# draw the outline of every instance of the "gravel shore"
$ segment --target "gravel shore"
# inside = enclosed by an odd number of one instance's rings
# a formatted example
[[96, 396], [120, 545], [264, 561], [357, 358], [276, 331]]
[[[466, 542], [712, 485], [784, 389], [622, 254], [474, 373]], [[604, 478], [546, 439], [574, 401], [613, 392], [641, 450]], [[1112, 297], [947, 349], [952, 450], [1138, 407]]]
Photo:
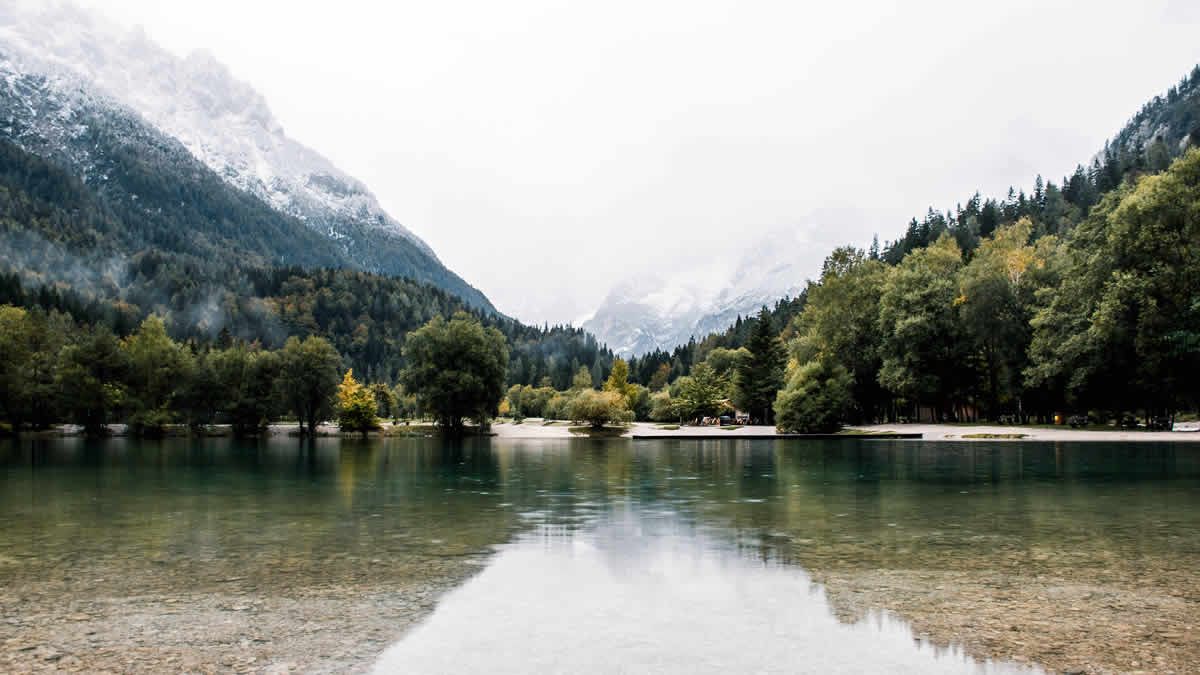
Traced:
[[415, 557], [397, 560], [325, 560], [322, 565], [289, 574], [286, 561], [273, 572], [213, 560], [201, 566], [150, 561], [140, 565], [127, 559], [95, 562], [63, 561], [60, 567], [23, 565], [18, 579], [9, 574], [0, 592], [0, 673], [51, 672], [122, 673], [159, 672], [218, 673], [349, 673], [366, 671], [383, 650], [433, 609], [439, 597], [479, 570], [484, 557]]
[[[925, 441], [962, 441], [1017, 440], [1010, 438], [970, 438], [974, 436], [1024, 436], [1018, 440], [1036, 441], [1109, 442], [1200, 442], [1200, 432], [1190, 431], [1156, 432], [1121, 430], [1104, 431], [1078, 430], [1069, 427], [1044, 428], [979, 425], [974, 426], [924, 424], [883, 424], [851, 427], [847, 431], [878, 435], [893, 433], [921, 433]], [[736, 438], [752, 436], [776, 435], [776, 428], [767, 426], [751, 426], [724, 429], [710, 426], [681, 426], [650, 423], [636, 423], [629, 426], [625, 436], [636, 435], [642, 437], [665, 436], [694, 436], [698, 438]], [[492, 431], [502, 438], [527, 439], [578, 438], [565, 423], [556, 422], [548, 425], [541, 419], [527, 419], [521, 424], [503, 423], [493, 424]]]

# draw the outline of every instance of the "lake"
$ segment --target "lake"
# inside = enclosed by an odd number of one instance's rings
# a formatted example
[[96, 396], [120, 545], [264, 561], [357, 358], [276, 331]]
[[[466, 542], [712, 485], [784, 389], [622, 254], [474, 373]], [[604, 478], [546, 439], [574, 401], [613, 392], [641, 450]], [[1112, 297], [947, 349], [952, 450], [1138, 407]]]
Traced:
[[1196, 661], [1197, 565], [1200, 561], [1200, 445], [860, 440], [839, 441], [394, 439], [273, 439], [263, 441], [199, 440], [9, 441], [0, 446], [0, 630], [10, 668], [59, 663], [93, 669], [118, 663], [153, 670], [214, 664], [229, 671], [522, 672], [1032, 672], [1094, 665], [1111, 669], [1187, 670]]

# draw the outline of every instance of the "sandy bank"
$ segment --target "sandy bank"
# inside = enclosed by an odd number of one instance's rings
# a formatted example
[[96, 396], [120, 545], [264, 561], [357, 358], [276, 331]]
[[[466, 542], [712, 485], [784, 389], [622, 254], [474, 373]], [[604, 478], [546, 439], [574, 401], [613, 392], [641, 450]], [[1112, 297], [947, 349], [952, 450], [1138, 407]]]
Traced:
[[[875, 434], [896, 433], [920, 433], [927, 441], [1004, 440], [968, 438], [983, 435], [1025, 435], [1021, 440], [1042, 441], [1165, 442], [1200, 442], [1200, 433], [1183, 431], [1167, 432], [1152, 432], [1131, 430], [1093, 431], [1072, 429], [1068, 427], [1050, 429], [1029, 427], [981, 425], [971, 426], [924, 424], [884, 424], [850, 428], [850, 430]], [[635, 435], [643, 437], [662, 436], [666, 437], [727, 438], [731, 439], [778, 435], [773, 426], [748, 426], [729, 430], [713, 427], [674, 426], [650, 423], [635, 423], [626, 430], [625, 437]], [[586, 437], [573, 434], [567, 424], [558, 422], [546, 427], [544, 420], [530, 418], [520, 424], [500, 423], [494, 425], [493, 430], [499, 437], [514, 439], [561, 439]]]

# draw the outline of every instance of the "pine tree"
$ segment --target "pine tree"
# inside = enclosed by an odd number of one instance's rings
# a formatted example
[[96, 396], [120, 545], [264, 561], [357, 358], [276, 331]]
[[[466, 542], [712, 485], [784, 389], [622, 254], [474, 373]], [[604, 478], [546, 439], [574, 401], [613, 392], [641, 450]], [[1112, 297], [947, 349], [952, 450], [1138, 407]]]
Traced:
[[761, 418], [762, 423], [771, 425], [773, 418], [773, 407], [778, 391], [782, 388], [785, 357], [785, 349], [772, 324], [770, 312], [765, 306], [760, 312], [746, 346], [750, 354], [736, 369], [734, 378], [735, 390], [735, 402], [741, 409]]

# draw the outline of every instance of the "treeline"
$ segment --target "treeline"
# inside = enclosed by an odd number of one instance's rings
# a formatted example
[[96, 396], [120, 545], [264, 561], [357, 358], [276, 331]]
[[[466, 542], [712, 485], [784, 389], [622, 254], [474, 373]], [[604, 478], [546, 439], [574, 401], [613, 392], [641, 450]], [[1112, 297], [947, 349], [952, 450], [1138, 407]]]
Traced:
[[1042, 234], [1029, 216], [1001, 226], [974, 249], [964, 251], [951, 231], [942, 234], [933, 244], [913, 250], [894, 266], [851, 247], [839, 249], [827, 258], [820, 280], [809, 285], [806, 306], [790, 344], [790, 379], [780, 400], [793, 388], [825, 401], [824, 412], [855, 423], [897, 418], [1049, 420], [1056, 412], [1075, 412], [1105, 422], [1138, 413], [1151, 421], [1200, 404], [1200, 170], [1200, 150], [1191, 150], [1161, 174], [1131, 177], [1102, 197], [1079, 224], [1061, 235]]
[[[394, 384], [404, 367], [403, 346], [407, 335], [436, 316], [449, 317], [462, 310], [504, 334], [512, 354], [508, 384], [536, 383], [548, 376], [559, 388], [567, 388], [580, 365], [590, 367], [598, 381], [607, 376], [614, 356], [591, 336], [571, 326], [531, 326], [476, 307], [439, 288], [410, 279], [370, 273], [355, 269], [268, 264], [281, 258], [315, 264], [338, 264], [340, 257], [304, 257], [305, 250], [325, 250], [329, 242], [296, 223], [301, 239], [266, 227], [284, 218], [250, 197], [231, 190], [214, 177], [172, 189], [161, 176], [143, 175], [155, 166], [181, 160], [173, 155], [154, 161], [105, 164], [111, 178], [101, 189], [85, 183], [59, 166], [7, 142], [0, 142], [0, 304], [69, 315], [75, 322], [104, 326], [121, 339], [131, 334], [148, 316], [159, 315], [172, 339], [204, 345], [240, 340], [279, 350], [290, 336], [326, 338], [356, 373], [370, 381]], [[130, 185], [139, 187], [139, 199], [130, 199]], [[263, 244], [262, 255], [242, 253]]]
[[978, 194], [945, 214], [931, 209], [923, 220], [912, 219], [903, 237], [868, 249], [840, 248], [827, 257], [821, 276], [799, 296], [703, 340], [631, 360], [632, 378], [657, 391], [667, 382], [672, 390], [701, 363], [709, 366], [699, 374], [725, 373], [720, 393], [739, 403], [730, 362], [756, 355], [746, 347], [748, 338], [763, 323], [789, 347], [788, 374], [774, 406], [781, 426], [793, 430], [827, 430], [841, 423], [904, 419], [1048, 421], [1057, 412], [1085, 413], [1097, 420], [1129, 419], [1136, 412], [1150, 419], [1197, 406], [1200, 283], [1194, 259], [1200, 184], [1196, 177], [1200, 139], [1200, 65], [1164, 96], [1151, 100], [1092, 162], [1056, 184], [1037, 177], [1031, 193], [1010, 189], [1005, 199], [985, 199]]
[[739, 409], [747, 411], [759, 423], [768, 423], [773, 417], [773, 403], [783, 382], [784, 348], [773, 327], [770, 310], [763, 309], [758, 320], [743, 322], [753, 330], [744, 339], [745, 346], [735, 349], [712, 347], [704, 360], [691, 366], [688, 374], [670, 379], [670, 366], [664, 362], [645, 385], [632, 380], [632, 365], [619, 358], [615, 360], [610, 374], [596, 389], [591, 371], [584, 366], [578, 371], [568, 389], [557, 390], [548, 379], [538, 387], [517, 385], [510, 387], [498, 413], [517, 419], [532, 417], [590, 423], [594, 426], [632, 421], [689, 422], [707, 417], [734, 416]]
[[[1158, 174], [1133, 174], [1101, 196], [1083, 219], [1059, 234], [1049, 234], [1029, 215], [1000, 221], [992, 232], [965, 250], [953, 231], [944, 231], [933, 243], [912, 249], [896, 265], [868, 250], [843, 246], [827, 256], [819, 279], [809, 283], [802, 295], [705, 340], [631, 361], [629, 371], [644, 379], [628, 400], [635, 417], [662, 421], [725, 413], [737, 408], [787, 431], [818, 432], [834, 430], [842, 424], [900, 420], [1049, 422], [1058, 413], [1086, 416], [1099, 423], [1142, 417], [1151, 425], [1200, 404], [1200, 152], [1193, 148]], [[544, 401], [549, 393], [521, 389], [521, 400]]]
[[1199, 64], [1164, 96], [1157, 96], [1145, 105], [1087, 166], [1081, 165], [1057, 184], [1037, 176], [1031, 193], [1010, 187], [1004, 200], [984, 199], [978, 192], [953, 210], [942, 213], [931, 208], [922, 220], [912, 219], [902, 238], [885, 243], [882, 252], [876, 242], [867, 252], [870, 257], [895, 265], [912, 251], [929, 246], [949, 232], [962, 251], [972, 251], [1002, 226], [1026, 218], [1030, 220], [1034, 239], [1046, 235], [1066, 235], [1084, 220], [1105, 194], [1118, 188], [1127, 180], [1164, 171], [1183, 154], [1185, 147], [1200, 147], [1200, 68]]
[[128, 422], [135, 434], [160, 435], [168, 424], [183, 423], [196, 427], [221, 422], [232, 424], [238, 433], [252, 433], [289, 410], [303, 417], [308, 412], [302, 399], [310, 381], [322, 379], [336, 381], [341, 375], [342, 359], [326, 341], [314, 337], [302, 342], [293, 337], [279, 350], [265, 349], [261, 344], [236, 341], [223, 345], [201, 346], [194, 342], [179, 343], [169, 337], [164, 322], [157, 316], [148, 317], [133, 333], [121, 339], [104, 324], [84, 325], [57, 311], [27, 310], [7, 305], [0, 307], [0, 381], [0, 416], [14, 433], [28, 426], [40, 430], [62, 421], [80, 423], [89, 433], [100, 434], [111, 423]]
[[710, 334], [697, 341], [694, 336], [687, 344], [679, 345], [670, 351], [658, 350], [629, 359], [630, 381], [650, 386], [655, 391], [660, 390], [664, 375], [669, 383], [679, 378], [690, 374], [694, 366], [707, 360], [712, 353], [716, 351], [715, 362], [724, 363], [727, 358], [726, 352], [735, 351], [745, 347], [758, 327], [760, 321], [767, 320], [772, 332], [787, 339], [793, 333], [792, 322], [803, 311], [807, 298], [805, 290], [795, 298], [785, 298], [778, 301], [771, 308], [763, 307], [767, 314], [753, 317], [737, 317], [733, 325], [724, 331]]
[[159, 436], [171, 425], [185, 425], [200, 432], [215, 424], [229, 424], [236, 435], [254, 435], [285, 416], [291, 416], [305, 433], [314, 434], [318, 424], [335, 418], [343, 431], [367, 431], [378, 427], [380, 419], [435, 417], [448, 430], [461, 432], [464, 419], [486, 423], [502, 397], [508, 352], [504, 336], [466, 312], [457, 312], [449, 324], [439, 315], [414, 332], [406, 350], [411, 362], [402, 375], [403, 384], [358, 381], [344, 358], [327, 339], [289, 337], [278, 350], [232, 338], [212, 344], [172, 340], [161, 317], [151, 315], [131, 334], [121, 339], [103, 324], [80, 324], [64, 313], [1, 305], [0, 314], [0, 417], [7, 433], [44, 429], [60, 422], [78, 423], [90, 435], [104, 435], [112, 423], [127, 423], [135, 436]]

